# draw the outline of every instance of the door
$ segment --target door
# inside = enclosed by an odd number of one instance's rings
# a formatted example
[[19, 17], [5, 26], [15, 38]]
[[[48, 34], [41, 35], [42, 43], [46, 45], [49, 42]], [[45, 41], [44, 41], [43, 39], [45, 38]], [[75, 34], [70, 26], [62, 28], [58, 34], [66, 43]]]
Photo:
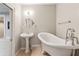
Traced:
[[11, 21], [11, 10], [7, 5], [0, 3], [0, 56], [8, 56], [12, 55], [12, 45], [11, 32], [11, 23], [10, 25]]

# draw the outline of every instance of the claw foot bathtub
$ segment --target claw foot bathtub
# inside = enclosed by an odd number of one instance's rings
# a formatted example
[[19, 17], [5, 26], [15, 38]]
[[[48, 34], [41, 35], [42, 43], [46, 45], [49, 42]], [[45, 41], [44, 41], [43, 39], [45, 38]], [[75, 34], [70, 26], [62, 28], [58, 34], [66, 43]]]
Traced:
[[75, 49], [79, 49], [79, 45], [73, 46], [71, 44], [67, 44], [66, 46], [65, 41], [65, 39], [62, 39], [50, 33], [44, 32], [42, 32], [38, 34], [38, 37], [42, 44], [42, 50], [46, 51], [49, 55], [56, 56], [70, 56], [72, 52], [72, 48], [74, 51]]

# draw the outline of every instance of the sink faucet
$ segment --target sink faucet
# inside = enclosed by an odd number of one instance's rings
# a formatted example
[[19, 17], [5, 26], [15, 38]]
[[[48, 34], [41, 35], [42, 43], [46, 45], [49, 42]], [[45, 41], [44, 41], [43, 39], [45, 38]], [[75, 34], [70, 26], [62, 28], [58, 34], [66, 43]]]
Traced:
[[[66, 40], [65, 45], [69, 39], [73, 42], [72, 43], [73, 47], [75, 44], [75, 39], [76, 39], [76, 43], [79, 44], [78, 39], [79, 38], [75, 37], [74, 32], [76, 31], [72, 28], [68, 28], [66, 34]], [[70, 31], [70, 33], [67, 32]], [[68, 35], [69, 35], [69, 36], [68, 37]]]

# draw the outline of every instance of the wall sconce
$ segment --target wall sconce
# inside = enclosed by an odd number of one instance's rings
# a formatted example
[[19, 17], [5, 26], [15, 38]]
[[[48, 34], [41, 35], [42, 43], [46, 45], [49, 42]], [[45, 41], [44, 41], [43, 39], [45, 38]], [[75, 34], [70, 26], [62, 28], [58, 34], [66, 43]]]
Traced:
[[27, 17], [33, 16], [34, 12], [33, 10], [26, 10], [25, 12], [24, 10], [24, 15]]

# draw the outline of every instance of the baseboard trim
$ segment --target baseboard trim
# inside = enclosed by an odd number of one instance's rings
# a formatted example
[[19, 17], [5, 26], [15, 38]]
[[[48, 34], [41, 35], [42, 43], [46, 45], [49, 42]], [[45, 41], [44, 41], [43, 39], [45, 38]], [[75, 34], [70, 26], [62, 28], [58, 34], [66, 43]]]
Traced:
[[[32, 45], [32, 48], [39, 47], [41, 45], [39, 44], [35, 45]], [[25, 48], [19, 48], [22, 49], [27, 49]]]
[[41, 45], [38, 44], [36, 45], [32, 45], [33, 49], [35, 47], [39, 47]]
[[19, 48], [22, 50], [27, 49], [25, 48]]

